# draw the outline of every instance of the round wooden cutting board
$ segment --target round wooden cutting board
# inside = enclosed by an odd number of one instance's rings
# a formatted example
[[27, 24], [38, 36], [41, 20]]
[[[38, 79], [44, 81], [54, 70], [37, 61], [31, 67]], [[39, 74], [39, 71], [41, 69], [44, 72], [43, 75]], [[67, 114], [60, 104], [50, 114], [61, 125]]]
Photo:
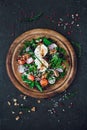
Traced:
[[[6, 64], [7, 72], [10, 78], [10, 79], [16, 88], [20, 90], [23, 93], [29, 96], [37, 98], [48, 98], [58, 93], [62, 92], [69, 87], [75, 76], [76, 72], [77, 65], [76, 60], [76, 56], [73, 48], [69, 41], [63, 36], [59, 33], [55, 31], [47, 29], [35, 29], [28, 31], [24, 33], [14, 40], [10, 47], [9, 51], [8, 52], [6, 60]], [[54, 85], [52, 85], [45, 90], [42, 91], [44, 92], [39, 92], [38, 90], [29, 88], [29, 86], [28, 86], [22, 81], [21, 76], [18, 72], [17, 69], [17, 63], [16, 59], [19, 53], [23, 46], [24, 41], [29, 40], [31, 40], [33, 38], [43, 37], [44, 36], [50, 38], [51, 38], [55, 41], [57, 41], [58, 45], [64, 48], [66, 51], [69, 58], [69, 61], [70, 63], [68, 71], [65, 77], [56, 82], [56, 84]]]

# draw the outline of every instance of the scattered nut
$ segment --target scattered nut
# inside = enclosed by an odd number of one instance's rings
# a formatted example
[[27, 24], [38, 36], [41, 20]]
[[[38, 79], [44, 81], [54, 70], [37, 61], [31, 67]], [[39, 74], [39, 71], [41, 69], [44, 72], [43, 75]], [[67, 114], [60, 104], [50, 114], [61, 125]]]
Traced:
[[46, 73], [44, 74], [43, 74], [41, 78], [43, 78], [41, 79], [47, 78], [47, 73]]
[[13, 99], [14, 102], [17, 102], [17, 99]]
[[26, 100], [26, 96], [24, 96], [23, 99]]
[[66, 66], [63, 62], [62, 64], [62, 65], [65, 70]]
[[29, 113], [32, 111], [28, 110]]
[[56, 70], [53, 71], [55, 76], [58, 77], [59, 77], [59, 72]]
[[15, 101], [14, 106], [18, 106], [20, 105], [16, 102]]
[[32, 112], [35, 112], [36, 110], [35, 106], [34, 108], [33, 106], [31, 109]]
[[39, 100], [36, 101], [39, 103], [41, 103], [41, 101]]
[[22, 57], [22, 59], [26, 60], [31, 56], [28, 54], [24, 54]]
[[15, 119], [16, 121], [20, 119], [19, 115], [18, 117], [17, 115]]
[[15, 114], [14, 110], [13, 112], [12, 110], [12, 114]]
[[50, 54], [52, 54], [56, 53], [57, 50], [56, 49], [52, 49], [51, 51], [50, 49]]
[[22, 112], [21, 110], [19, 113], [20, 115], [24, 113]]
[[8, 103], [9, 107], [11, 104], [11, 102], [9, 100]]

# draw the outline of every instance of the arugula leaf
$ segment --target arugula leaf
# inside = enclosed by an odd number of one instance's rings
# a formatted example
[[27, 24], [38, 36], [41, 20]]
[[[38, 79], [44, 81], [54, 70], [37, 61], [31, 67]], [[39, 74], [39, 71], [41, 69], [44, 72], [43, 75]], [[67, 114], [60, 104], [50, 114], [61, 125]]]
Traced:
[[45, 37], [43, 39], [44, 44], [47, 46], [51, 44], [52, 42]]
[[63, 59], [58, 56], [58, 54], [54, 54], [56, 55], [53, 55], [51, 62], [51, 66], [52, 68], [56, 68], [60, 67], [63, 60]]
[[38, 89], [41, 93], [43, 91], [41, 85], [40, 86], [39, 82], [35, 81], [35, 85]]
[[60, 77], [62, 78], [66, 75], [66, 71], [62, 71], [64, 72], [60, 73]]
[[59, 47], [59, 52], [65, 55], [66, 55], [66, 50], [63, 48]]
[[30, 44], [30, 41], [25, 41], [24, 44], [26, 49], [28, 46], [30, 46], [31, 42]]
[[28, 46], [30, 46], [30, 47], [35, 49], [37, 45], [36, 44], [34, 39], [30, 40], [32, 41], [25, 41], [24, 44], [26, 49]]

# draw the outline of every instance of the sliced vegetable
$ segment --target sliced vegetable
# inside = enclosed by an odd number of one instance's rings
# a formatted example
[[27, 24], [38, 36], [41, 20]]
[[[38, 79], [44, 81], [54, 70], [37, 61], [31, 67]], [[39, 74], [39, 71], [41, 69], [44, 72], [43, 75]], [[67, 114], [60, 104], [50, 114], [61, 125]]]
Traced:
[[59, 50], [59, 52], [65, 55], [66, 55], [66, 50], [65, 49], [60, 47]]
[[55, 70], [59, 70], [57, 71], [61, 73], [63, 72], [63, 69], [61, 68], [59, 68]]
[[44, 78], [45, 79], [41, 79], [40, 83], [42, 87], [46, 87], [48, 84], [48, 80]]
[[33, 75], [29, 74], [28, 77], [29, 80], [34, 81], [35, 77]]
[[51, 50], [52, 50], [58, 47], [57, 46], [55, 43], [53, 43], [47, 47]]
[[51, 76], [48, 80], [49, 84], [54, 84], [56, 82], [56, 78], [52, 76], [52, 78]]
[[22, 65], [25, 64], [25, 60], [21, 59], [23, 60], [19, 59], [18, 62], [18, 64]]
[[27, 59], [26, 62], [28, 64], [30, 64], [34, 61], [32, 57], [31, 57]]
[[24, 73], [25, 69], [26, 68], [22, 65], [19, 65], [18, 68], [18, 72], [20, 73]]
[[26, 50], [27, 53], [30, 49], [30, 47], [27, 47]]
[[22, 80], [29, 85], [30, 88], [32, 88], [36, 85], [34, 85], [34, 81], [32, 81], [28, 79], [27, 80], [27, 75], [22, 74], [24, 75], [22, 75]]

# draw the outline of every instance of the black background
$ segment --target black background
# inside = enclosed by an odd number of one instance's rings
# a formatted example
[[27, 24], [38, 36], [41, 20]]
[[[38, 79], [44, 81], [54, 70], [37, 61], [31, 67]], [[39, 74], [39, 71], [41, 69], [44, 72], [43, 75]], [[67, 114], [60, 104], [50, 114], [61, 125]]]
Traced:
[[[87, 53], [87, 1], [85, 0], [13, 0], [0, 0], [0, 130], [86, 130], [87, 128], [87, 84], [86, 86], [87, 80], [87, 57], [86, 59]], [[77, 59], [78, 63], [78, 67], [77, 72], [75, 79], [69, 88], [66, 93], [78, 92], [77, 93], [77, 94], [69, 99], [63, 101], [63, 106], [55, 108], [56, 112], [56, 115], [55, 113], [51, 114], [48, 110], [53, 108], [54, 100], [57, 101], [64, 95], [64, 93], [56, 95], [57, 96], [50, 98], [52, 99], [41, 99], [41, 103], [39, 104], [37, 103], [37, 99], [36, 99], [29, 97], [28, 96], [26, 100], [23, 100], [20, 96], [21, 92], [18, 91], [11, 82], [7, 74], [6, 69], [6, 56], [10, 46], [14, 39], [24, 32], [34, 28], [47, 28], [55, 30], [59, 32], [65, 36], [71, 41], [79, 42], [81, 46], [82, 50], [81, 57]], [[79, 27], [75, 26], [73, 26], [72, 30], [74, 31], [69, 35], [68, 36], [68, 31], [63, 29], [63, 27], [58, 27], [56, 22], [53, 22], [46, 18], [54, 14], [55, 13], [54, 21], [55, 21], [59, 18], [62, 18], [66, 20], [66, 21], [70, 21], [70, 18], [66, 17], [66, 13], [71, 15], [77, 13], [79, 14], [80, 19], [78, 22], [80, 26]], [[35, 112], [31, 112], [29, 113], [24, 110], [23, 114], [17, 122], [15, 118], [18, 114], [19, 110], [18, 106], [17, 108], [12, 104], [13, 102], [13, 98], [17, 99], [19, 103], [23, 103], [30, 107], [31, 109], [34, 105], [36, 107], [36, 111]], [[33, 11], [34, 15], [38, 14], [40, 12], [44, 12], [43, 16], [39, 19], [35, 21], [31, 22], [22, 22], [21, 24], [20, 19], [21, 19], [25, 17], [30, 17]], [[73, 103], [73, 107], [69, 109], [68, 106], [71, 103]], [[11, 106], [7, 105], [9, 100], [11, 102]], [[15, 110], [15, 114], [10, 113]]]

